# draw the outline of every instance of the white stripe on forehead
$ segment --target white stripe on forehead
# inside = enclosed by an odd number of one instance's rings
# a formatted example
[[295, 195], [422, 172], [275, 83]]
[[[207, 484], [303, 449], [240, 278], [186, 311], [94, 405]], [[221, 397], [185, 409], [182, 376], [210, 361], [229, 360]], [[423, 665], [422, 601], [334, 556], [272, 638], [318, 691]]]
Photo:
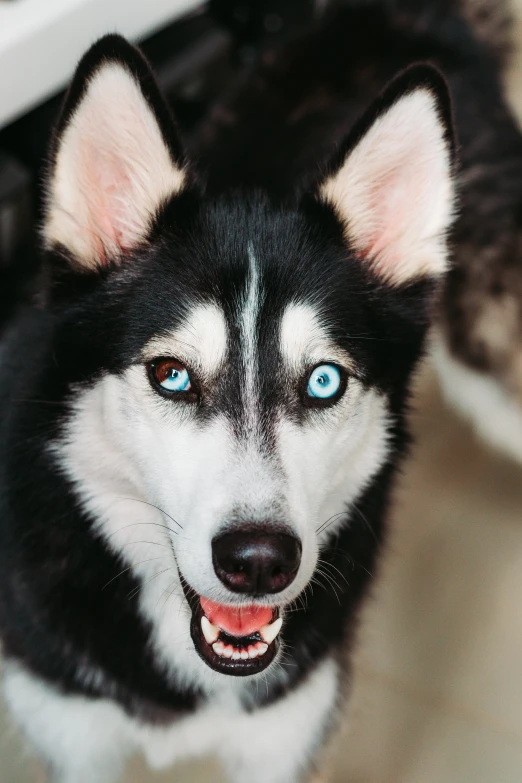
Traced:
[[244, 397], [247, 408], [252, 411], [256, 407], [257, 391], [257, 358], [256, 354], [257, 334], [257, 328], [260, 306], [260, 289], [259, 272], [256, 259], [251, 244], [248, 248], [249, 268], [249, 273], [244, 306], [241, 317], [241, 333], [245, 379]]
[[296, 370], [304, 366], [324, 361], [334, 361], [349, 369], [354, 366], [354, 362], [347, 352], [337, 346], [328, 335], [326, 328], [322, 325], [319, 315], [312, 305], [303, 303], [293, 302], [286, 308], [281, 322], [280, 341], [282, 355], [289, 366]]
[[156, 357], [165, 356], [176, 358], [191, 366], [197, 366], [205, 375], [211, 375], [219, 369], [223, 362], [227, 352], [228, 335], [225, 317], [221, 309], [215, 304], [207, 303], [195, 307], [180, 327], [169, 334], [164, 334], [154, 337], [145, 347], [143, 353], [146, 360], [150, 360]]

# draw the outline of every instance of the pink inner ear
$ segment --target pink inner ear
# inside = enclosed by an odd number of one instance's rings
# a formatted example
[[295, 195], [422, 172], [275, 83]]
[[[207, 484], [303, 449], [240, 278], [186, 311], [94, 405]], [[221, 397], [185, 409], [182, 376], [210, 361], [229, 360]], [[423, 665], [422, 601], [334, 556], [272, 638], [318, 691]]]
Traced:
[[104, 261], [114, 252], [129, 250], [137, 239], [137, 227], [133, 226], [130, 218], [133, 196], [131, 180], [122, 161], [117, 159], [109, 152], [99, 149], [90, 142], [85, 142], [83, 150], [83, 170], [84, 174], [83, 193], [88, 205], [89, 227], [99, 260]]
[[[427, 185], [426, 176], [428, 171], [422, 150], [412, 150], [410, 159], [400, 161], [400, 166], [380, 178], [368, 194], [368, 204], [371, 212], [376, 218], [367, 235], [363, 239], [361, 253], [364, 258], [371, 259], [375, 268], [383, 273], [400, 263], [402, 254], [406, 251], [403, 238], [408, 235], [408, 230], [416, 225], [418, 219], [417, 210], [422, 210], [426, 203]], [[418, 165], [414, 166], [412, 160], [418, 160]]]
[[105, 192], [106, 210], [101, 219], [108, 225], [107, 232], [118, 249], [127, 251], [138, 239], [138, 232], [137, 227], [132, 225], [131, 220], [132, 200], [135, 194], [133, 192], [130, 177], [121, 162], [113, 160], [107, 170], [107, 174], [112, 173], [110, 181], [105, 183]]
[[[379, 217], [372, 233], [367, 238], [367, 246], [363, 252], [365, 257], [374, 258], [376, 263], [383, 252], [393, 247], [397, 237], [403, 230], [404, 221], [408, 219], [408, 202], [414, 195], [404, 183], [396, 171], [382, 179], [369, 195], [369, 202], [372, 213]], [[393, 261], [388, 252], [388, 260]]]

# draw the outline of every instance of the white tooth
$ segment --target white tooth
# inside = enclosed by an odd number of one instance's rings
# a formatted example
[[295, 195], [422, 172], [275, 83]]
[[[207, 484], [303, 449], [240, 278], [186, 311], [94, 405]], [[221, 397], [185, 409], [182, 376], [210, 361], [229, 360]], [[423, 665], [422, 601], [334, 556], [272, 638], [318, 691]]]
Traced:
[[201, 628], [205, 639], [210, 646], [218, 639], [220, 633], [220, 629], [212, 624], [204, 614], [201, 618]]
[[212, 645], [212, 647], [215, 653], [221, 656], [223, 655], [224, 649], [224, 644], [221, 642], [217, 642]]
[[249, 654], [247, 650], [242, 650], [241, 653], [241, 659], [245, 660], [249, 658]]
[[241, 658], [241, 656], [240, 652], [236, 650], [237, 651], [234, 651], [231, 657], [233, 658], [231, 659], [237, 660]]
[[233, 654], [233, 648], [231, 645], [227, 645], [224, 649], [222, 655], [226, 658], [231, 658]]
[[248, 648], [248, 652], [249, 658], [256, 658], [258, 655], [259, 654], [257, 649], [255, 647], [251, 646]]
[[264, 641], [268, 644], [272, 643], [279, 633], [281, 629], [282, 625], [282, 618], [279, 618], [272, 623], [264, 626], [260, 629], [260, 634]]
[[260, 656], [266, 653], [266, 652], [268, 648], [268, 644], [260, 643], [258, 643], [257, 646], [258, 653]]

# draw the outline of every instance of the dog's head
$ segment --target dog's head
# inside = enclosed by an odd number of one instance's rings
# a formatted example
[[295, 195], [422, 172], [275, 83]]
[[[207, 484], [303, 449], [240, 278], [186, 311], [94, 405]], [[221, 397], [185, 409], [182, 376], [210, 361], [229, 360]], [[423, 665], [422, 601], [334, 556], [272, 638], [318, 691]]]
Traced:
[[141, 582], [140, 607], [151, 621], [155, 644], [166, 661], [201, 671], [193, 646], [213, 671], [239, 675], [261, 672], [273, 661], [285, 632], [285, 611], [315, 579], [323, 543], [346, 523], [359, 498], [392, 455], [396, 421], [401, 414], [411, 371], [422, 349], [434, 287], [446, 266], [446, 236], [453, 210], [451, 119], [444, 80], [431, 68], [422, 65], [399, 76], [364, 117], [308, 191], [275, 200], [260, 191], [205, 196], [204, 172], [195, 175], [148, 67], [138, 52], [118, 37], [100, 41], [81, 62], [53, 143], [45, 232], [49, 258], [56, 267], [56, 363], [65, 375], [70, 414], [53, 450], [106, 543]]

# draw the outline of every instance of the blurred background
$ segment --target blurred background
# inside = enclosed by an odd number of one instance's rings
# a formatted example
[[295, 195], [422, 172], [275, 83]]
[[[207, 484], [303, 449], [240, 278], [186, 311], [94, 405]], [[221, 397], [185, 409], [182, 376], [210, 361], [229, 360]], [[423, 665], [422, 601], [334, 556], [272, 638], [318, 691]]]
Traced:
[[[412, 423], [416, 441], [396, 492], [390, 544], [364, 610], [357, 652], [352, 696], [339, 731], [324, 756], [331, 783], [520, 783], [522, 779], [522, 469], [487, 449], [444, 404], [428, 361], [419, 373]], [[221, 3], [213, 2], [213, 17], [192, 0], [0, 0], [0, 313], [6, 318], [13, 303], [30, 288], [34, 271], [33, 238], [41, 207], [39, 186], [50, 130], [61, 100], [61, 92], [83, 51], [102, 33], [117, 30], [142, 43], [175, 110], [182, 132], [192, 133], [230, 71], [248, 63], [254, 51], [260, 20], [240, 16], [227, 22], [241, 32], [235, 43], [219, 19]], [[0, 706], [0, 783], [34, 783], [45, 778]], [[151, 774], [137, 758], [130, 765], [124, 782], [226, 783], [213, 759], [197, 761], [161, 775]], [[517, 48], [507, 79], [508, 97], [522, 121], [522, 0], [514, 0]], [[287, 35], [285, 17], [274, 0], [273, 9], [263, 20], [263, 34], [275, 37]], [[292, 19], [307, 21], [309, 0], [295, 0]]]

